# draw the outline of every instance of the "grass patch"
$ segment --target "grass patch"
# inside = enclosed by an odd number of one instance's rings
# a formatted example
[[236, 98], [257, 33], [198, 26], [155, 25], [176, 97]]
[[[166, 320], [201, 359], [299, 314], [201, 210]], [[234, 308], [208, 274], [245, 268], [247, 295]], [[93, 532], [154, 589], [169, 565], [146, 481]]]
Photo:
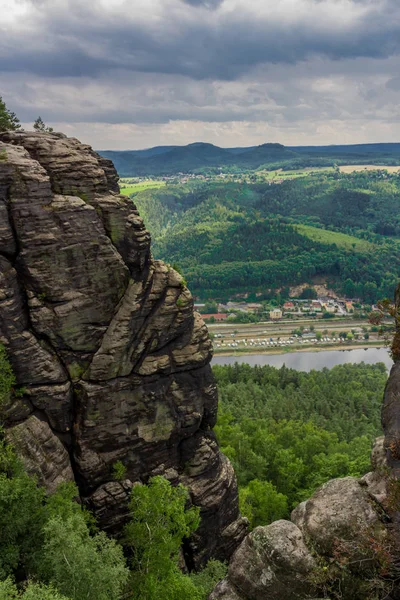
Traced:
[[149, 189], [157, 189], [165, 186], [165, 181], [145, 181], [132, 184], [133, 183], [125, 184], [123, 180], [121, 180], [120, 189], [120, 193], [123, 195], [129, 196], [136, 193]]
[[374, 249], [374, 244], [366, 240], [360, 239], [343, 233], [330, 231], [323, 229], [305, 225], [299, 224], [294, 226], [299, 233], [317, 242], [324, 244], [336, 244], [338, 248], [342, 248], [349, 251], [364, 252], [370, 251]]

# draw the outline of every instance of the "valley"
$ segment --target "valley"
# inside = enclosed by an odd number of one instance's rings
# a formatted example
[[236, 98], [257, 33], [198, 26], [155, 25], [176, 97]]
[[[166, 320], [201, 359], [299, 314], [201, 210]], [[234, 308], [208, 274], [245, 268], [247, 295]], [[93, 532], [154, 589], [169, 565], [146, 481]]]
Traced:
[[382, 170], [342, 173], [338, 170], [320, 171], [274, 183], [265, 180], [261, 182], [235, 182], [214, 178], [209, 180], [176, 179], [175, 184], [169, 181], [149, 180], [146, 187], [130, 194], [152, 235], [153, 253], [156, 258], [163, 259], [182, 272], [197, 302], [239, 300], [247, 302], [261, 302], [265, 311], [291, 298], [290, 289], [303, 285], [313, 290], [316, 281], [323, 283], [337, 294], [370, 306], [380, 299], [392, 296], [400, 271], [399, 239], [400, 235], [400, 175]]
[[0, 600], [400, 600], [400, 128], [399, 109], [400, 3], [393, 0], [146, 0], [107, 2], [1, 0], [0, 161]]

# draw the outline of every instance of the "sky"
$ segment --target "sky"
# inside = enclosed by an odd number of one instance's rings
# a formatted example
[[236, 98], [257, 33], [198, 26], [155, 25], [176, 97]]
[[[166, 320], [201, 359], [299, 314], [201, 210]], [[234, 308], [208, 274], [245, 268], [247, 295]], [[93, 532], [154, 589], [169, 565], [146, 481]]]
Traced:
[[99, 149], [139, 149], [157, 145], [184, 144], [201, 141], [227, 147], [277, 142], [287, 145], [332, 144], [400, 141], [400, 2], [396, 0], [128, 0], [0, 0], [0, 94], [28, 130], [38, 115], [56, 130], [77, 137]]

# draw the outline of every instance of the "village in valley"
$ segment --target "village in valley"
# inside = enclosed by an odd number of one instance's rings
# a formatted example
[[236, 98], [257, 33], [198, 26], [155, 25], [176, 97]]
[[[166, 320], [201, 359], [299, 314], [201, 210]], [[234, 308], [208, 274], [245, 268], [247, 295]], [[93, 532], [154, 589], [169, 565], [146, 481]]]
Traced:
[[[218, 313], [203, 313], [203, 319], [212, 323], [224, 321], [235, 318], [238, 313], [254, 314], [262, 315], [265, 320], [278, 321], [287, 318], [311, 316], [325, 318], [327, 314], [339, 317], [352, 316], [357, 309], [364, 310], [364, 306], [359, 304], [358, 300], [351, 300], [334, 298], [327, 296], [316, 299], [302, 299], [298, 298], [289, 300], [277, 307], [272, 307], [267, 311], [262, 303], [253, 302], [236, 302], [218, 303]], [[202, 309], [207, 304], [195, 304], [195, 308]], [[377, 308], [368, 306], [367, 310], [375, 309]]]
[[[379, 310], [376, 306], [364, 305], [359, 303], [358, 299], [350, 299], [327, 296], [321, 296], [314, 299], [291, 298], [280, 305], [267, 308], [262, 302], [230, 302], [216, 304], [217, 310], [213, 313], [203, 312], [208, 305], [201, 303], [195, 304], [195, 308], [200, 311], [214, 340], [214, 349], [215, 353], [234, 354], [248, 352], [282, 352], [306, 349], [311, 347], [325, 349], [382, 346], [386, 344], [385, 327], [388, 331], [391, 323], [387, 320], [379, 327], [370, 323], [368, 319], [371, 312]], [[256, 322], [244, 322], [251, 316]]]

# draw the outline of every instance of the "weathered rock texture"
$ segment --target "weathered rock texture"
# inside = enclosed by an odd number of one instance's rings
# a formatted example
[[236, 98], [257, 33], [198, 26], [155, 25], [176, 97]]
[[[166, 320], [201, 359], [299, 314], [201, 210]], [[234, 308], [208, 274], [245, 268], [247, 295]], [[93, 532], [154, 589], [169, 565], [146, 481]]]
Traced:
[[[211, 555], [227, 559], [245, 535], [245, 522], [239, 518], [235, 477], [229, 461], [220, 453], [212, 430], [216, 420], [217, 394], [210, 367], [211, 344], [205, 325], [193, 309], [192, 298], [180, 275], [162, 262], [151, 259], [150, 237], [132, 201], [119, 195], [118, 178], [112, 163], [98, 156], [91, 148], [59, 134], [9, 132], [0, 136], [0, 340], [7, 346], [19, 388], [18, 397], [6, 408], [7, 431], [29, 468], [50, 491], [61, 481], [75, 479], [83, 496], [105, 529], [117, 532], [124, 520], [130, 488], [137, 481], [146, 482], [152, 474], [163, 474], [175, 482], [182, 481], [190, 490], [193, 503], [201, 507], [202, 525], [187, 547], [188, 560], [198, 565]], [[118, 482], [113, 479], [113, 463], [121, 460], [126, 468], [126, 480]]]

